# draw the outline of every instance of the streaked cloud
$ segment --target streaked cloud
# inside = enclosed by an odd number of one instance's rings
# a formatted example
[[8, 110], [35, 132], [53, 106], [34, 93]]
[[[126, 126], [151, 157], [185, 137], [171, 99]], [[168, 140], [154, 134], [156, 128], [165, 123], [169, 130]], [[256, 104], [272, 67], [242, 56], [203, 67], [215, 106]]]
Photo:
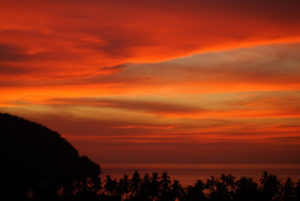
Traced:
[[227, 0], [150, 1], [137, 0], [127, 1], [37, 1], [0, 1], [0, 110], [19, 115], [44, 124], [61, 133], [82, 151], [91, 156], [97, 161], [143, 162], [143, 157], [152, 162], [225, 162], [299, 162], [300, 144], [299, 135], [300, 101], [300, 23], [300, 2], [295, 0], [264, 2], [256, 0], [247, 1]]

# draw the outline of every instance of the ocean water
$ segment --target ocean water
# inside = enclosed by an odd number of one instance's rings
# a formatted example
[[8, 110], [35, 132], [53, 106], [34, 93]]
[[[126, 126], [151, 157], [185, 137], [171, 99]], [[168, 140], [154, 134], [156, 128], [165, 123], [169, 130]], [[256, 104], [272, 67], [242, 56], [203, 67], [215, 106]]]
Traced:
[[108, 174], [113, 178], [120, 179], [126, 173], [130, 178], [136, 169], [142, 176], [146, 173], [152, 174], [153, 172], [157, 172], [160, 174], [166, 171], [169, 175], [172, 180], [179, 180], [182, 185], [186, 185], [193, 184], [199, 179], [205, 181], [212, 176], [218, 177], [222, 174], [231, 174], [237, 178], [239, 178], [242, 176], [252, 177], [257, 182], [262, 175], [264, 171], [268, 171], [269, 173], [276, 174], [281, 181], [285, 181], [287, 177], [291, 177], [294, 182], [300, 180], [300, 164], [101, 164], [101, 168], [103, 172], [101, 176], [102, 179], [105, 179]]

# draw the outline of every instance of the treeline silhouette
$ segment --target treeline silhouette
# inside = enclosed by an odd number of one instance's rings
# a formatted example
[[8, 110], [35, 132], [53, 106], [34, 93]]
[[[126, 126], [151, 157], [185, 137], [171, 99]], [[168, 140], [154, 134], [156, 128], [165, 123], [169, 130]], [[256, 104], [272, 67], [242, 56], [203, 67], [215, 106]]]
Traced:
[[48, 194], [50, 191], [44, 191], [46, 194], [36, 191], [28, 191], [26, 200], [35, 201], [55, 200], [60, 201], [296, 201], [300, 200], [300, 180], [296, 184], [288, 177], [285, 182], [281, 182], [275, 175], [264, 172], [260, 180], [256, 182], [252, 178], [246, 177], [242, 177], [238, 179], [231, 175], [221, 175], [219, 178], [213, 177], [204, 182], [200, 180], [196, 181], [194, 184], [183, 187], [178, 180], [171, 180], [165, 171], [161, 176], [154, 172], [152, 175], [146, 174], [142, 176], [136, 171], [131, 177], [125, 176], [119, 179], [114, 179], [108, 176], [102, 181], [101, 178], [92, 181], [88, 179], [79, 183], [75, 182], [70, 186], [65, 186], [61, 185], [57, 192], [52, 195]]

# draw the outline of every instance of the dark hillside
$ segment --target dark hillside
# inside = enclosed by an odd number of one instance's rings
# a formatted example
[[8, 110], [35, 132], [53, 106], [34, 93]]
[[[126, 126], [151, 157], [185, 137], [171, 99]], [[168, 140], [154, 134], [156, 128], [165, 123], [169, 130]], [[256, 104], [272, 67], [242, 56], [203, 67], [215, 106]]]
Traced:
[[22, 189], [30, 189], [39, 188], [44, 185], [52, 185], [58, 188], [58, 184], [60, 185], [77, 181], [84, 181], [88, 178], [96, 178], [100, 173], [100, 167], [85, 156], [80, 156], [75, 148], [58, 134], [42, 125], [12, 115], [0, 113], [1, 157], [2, 158], [0, 170], [1, 178], [1, 183], [17, 192], [19, 188]]

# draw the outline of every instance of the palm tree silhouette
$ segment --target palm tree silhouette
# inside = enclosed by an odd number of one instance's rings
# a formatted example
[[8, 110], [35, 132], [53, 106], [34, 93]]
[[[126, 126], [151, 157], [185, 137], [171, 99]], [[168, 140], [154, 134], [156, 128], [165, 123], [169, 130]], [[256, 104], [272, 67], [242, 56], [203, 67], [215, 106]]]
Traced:
[[264, 201], [271, 201], [274, 199], [280, 199], [277, 197], [280, 197], [279, 192], [280, 183], [278, 180], [276, 175], [269, 174], [266, 172], [264, 172], [262, 177], [260, 180], [260, 181], [262, 185], [262, 197]]
[[206, 198], [204, 191], [208, 188], [207, 187], [201, 180], [197, 180], [193, 187], [191, 184], [186, 190], [183, 197], [183, 201], [192, 201], [205, 200]]
[[179, 181], [180, 180], [174, 180], [170, 187], [171, 189], [170, 197], [172, 201], [176, 200], [176, 198], [180, 199], [184, 195], [184, 191]]
[[168, 176], [167, 172], [163, 172], [161, 176], [160, 185], [161, 186], [159, 199], [157, 200], [166, 201], [172, 200], [170, 193], [170, 185], [171, 181], [169, 176]]
[[118, 190], [121, 195], [123, 195], [123, 199], [125, 200], [128, 198], [128, 194], [130, 191], [129, 187], [130, 188], [129, 184], [130, 182], [128, 177], [129, 176], [125, 174], [123, 177], [123, 178], [120, 179], [119, 186], [119, 190]]
[[282, 191], [281, 194], [281, 200], [284, 201], [295, 201], [296, 199], [296, 195], [297, 197], [296, 193], [294, 185], [295, 185], [291, 179], [291, 178], [288, 177], [286, 181], [281, 190]]
[[137, 170], [136, 170], [133, 175], [130, 181], [130, 186], [131, 194], [130, 196], [132, 197], [136, 195], [139, 191], [141, 182], [142, 181], [139, 174]]
[[258, 184], [255, 182], [254, 182], [252, 178], [244, 177], [243, 177], [236, 181], [236, 183], [235, 200], [236, 201], [253, 201], [260, 200], [260, 192], [258, 188]]
[[156, 199], [159, 195], [159, 189], [160, 191], [159, 187], [160, 183], [158, 173], [153, 173], [152, 176], [149, 186], [149, 195], [152, 200]]
[[296, 197], [299, 199], [296, 201], [300, 201], [300, 179], [297, 183], [297, 184], [295, 188]]
[[106, 182], [104, 186], [104, 190], [111, 196], [115, 196], [116, 194], [117, 184], [116, 180], [114, 180], [108, 175], [106, 178]]

